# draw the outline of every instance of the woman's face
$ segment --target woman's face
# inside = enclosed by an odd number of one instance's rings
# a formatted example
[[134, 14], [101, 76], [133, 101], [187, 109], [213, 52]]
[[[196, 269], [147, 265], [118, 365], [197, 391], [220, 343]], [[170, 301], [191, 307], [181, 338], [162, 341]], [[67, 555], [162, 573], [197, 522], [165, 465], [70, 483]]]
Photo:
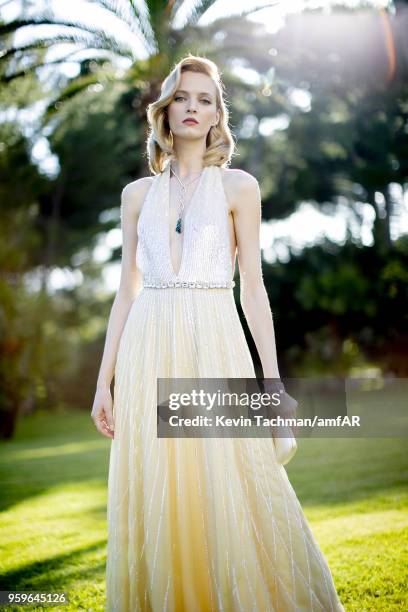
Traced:
[[[187, 71], [182, 73], [180, 84], [167, 108], [168, 118], [170, 128], [174, 136], [191, 140], [206, 138], [209, 131], [220, 119], [220, 111], [217, 110], [216, 103], [216, 87], [211, 78], [204, 74]], [[193, 118], [197, 123], [184, 121], [189, 118]]]

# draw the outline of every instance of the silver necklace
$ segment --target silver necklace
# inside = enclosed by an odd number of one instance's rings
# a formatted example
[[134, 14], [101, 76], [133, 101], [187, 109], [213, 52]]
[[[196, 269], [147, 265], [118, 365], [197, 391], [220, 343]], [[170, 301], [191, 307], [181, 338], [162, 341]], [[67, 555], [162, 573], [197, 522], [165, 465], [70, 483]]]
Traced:
[[178, 233], [182, 233], [182, 216], [185, 204], [185, 198], [186, 192], [188, 187], [197, 180], [201, 176], [202, 172], [201, 170], [200, 175], [188, 183], [184, 184], [178, 176], [170, 164], [170, 169], [176, 178], [180, 185], [179, 208], [177, 222], [174, 230]]

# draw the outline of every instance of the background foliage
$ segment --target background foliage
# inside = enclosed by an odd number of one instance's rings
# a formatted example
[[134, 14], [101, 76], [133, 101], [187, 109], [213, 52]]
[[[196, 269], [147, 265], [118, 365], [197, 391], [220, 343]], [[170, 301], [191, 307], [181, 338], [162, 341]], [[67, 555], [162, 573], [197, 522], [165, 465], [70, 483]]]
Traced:
[[[115, 20], [120, 20], [145, 48], [144, 58], [112, 31], [58, 16], [38, 3], [23, 2], [19, 16], [0, 22], [0, 111], [4, 119], [0, 126], [0, 389], [1, 437], [12, 437], [18, 416], [42, 406], [52, 411], [65, 404], [90, 410], [112, 298], [102, 280], [107, 264], [120, 261], [120, 248], [113, 247], [107, 261], [95, 260], [94, 248], [106, 234], [119, 227], [119, 193], [126, 183], [148, 173], [145, 152], [147, 103], [156, 98], [161, 81], [177, 60], [189, 52], [213, 58], [220, 65], [238, 146], [232, 165], [254, 174], [261, 184], [264, 221], [285, 220], [305, 202], [330, 215], [346, 204], [349, 223], [361, 228], [358, 237], [350, 230], [343, 245], [325, 239], [298, 252], [288, 248], [289, 257], [264, 264], [264, 276], [274, 316], [281, 372], [287, 376], [323, 374], [347, 375], [371, 369], [406, 377], [408, 236], [393, 236], [393, 223], [399, 219], [407, 187], [408, 139], [407, 59], [403, 36], [407, 22], [406, 3], [393, 3], [388, 11], [335, 7], [330, 11], [312, 10], [288, 17], [282, 28], [270, 34], [261, 23], [248, 20], [249, 9], [235, 17], [221, 17], [204, 26], [198, 22], [215, 2], [197, 2], [185, 16], [182, 28], [178, 22], [183, 2], [146, 3], [148, 10], [143, 15], [132, 1], [95, 2]], [[45, 173], [35, 162], [34, 144], [45, 137], [56, 162], [56, 172]], [[370, 207], [373, 216], [372, 243], [363, 240], [362, 202]], [[42, 110], [30, 132], [20, 118], [22, 112], [40, 106]], [[78, 60], [79, 74], [70, 78], [58, 68], [71, 59]], [[69, 273], [75, 282], [57, 289], [54, 282], [56, 270]], [[63, 42], [67, 51], [58, 58], [47, 53]], [[29, 42], [16, 43], [15, 33], [31, 31]], [[259, 369], [257, 354], [249, 334], [247, 338]]]

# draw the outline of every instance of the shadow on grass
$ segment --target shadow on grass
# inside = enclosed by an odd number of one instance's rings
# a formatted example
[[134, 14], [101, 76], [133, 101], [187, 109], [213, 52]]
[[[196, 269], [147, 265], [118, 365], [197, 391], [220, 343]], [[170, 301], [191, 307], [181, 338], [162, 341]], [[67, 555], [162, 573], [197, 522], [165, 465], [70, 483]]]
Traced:
[[[377, 438], [355, 439], [333, 439], [308, 440], [304, 439], [298, 440], [298, 452], [287, 468], [288, 476], [302, 504], [340, 506], [347, 503], [356, 502], [384, 496], [384, 505], [388, 496], [388, 503], [395, 508], [398, 501], [392, 498], [408, 492], [408, 460], [406, 450], [406, 438]], [[401, 496], [401, 505], [406, 503]]]
[[40, 561], [29, 563], [18, 569], [7, 572], [0, 576], [0, 590], [28, 590], [48, 592], [53, 591], [68, 591], [70, 583], [77, 580], [94, 581], [97, 573], [105, 574], [105, 560], [96, 564], [80, 563], [81, 557], [89, 553], [106, 549], [106, 538], [89, 546], [73, 551], [65, 553]]
[[96, 430], [87, 413], [75, 411], [70, 413], [33, 415], [27, 418], [15, 439], [0, 445], [0, 512], [5, 510], [28, 499], [45, 493], [51, 489], [69, 484], [78, 484], [92, 480], [100, 480], [103, 484], [107, 483], [109, 463], [110, 440], [101, 436]]
[[86, 449], [86, 442], [78, 446], [74, 454], [71, 447], [68, 453], [66, 444], [56, 444], [52, 447], [56, 453], [52, 456], [39, 457], [31, 456], [25, 459], [20, 459], [13, 458], [0, 460], [0, 480], [1, 486], [0, 511], [4, 511], [12, 506], [42, 494], [57, 486], [59, 487], [68, 484], [78, 484], [92, 480], [99, 480], [103, 483], [107, 482], [108, 470], [108, 450], [104, 448], [95, 448], [93, 441], [89, 441], [90, 449]]
[[[109, 462], [110, 440], [104, 438], [96, 431], [88, 413], [73, 411], [66, 413], [41, 413], [27, 418], [22, 426], [16, 439], [0, 446], [0, 510], [5, 510], [23, 501], [45, 493], [52, 488], [78, 484], [97, 480], [107, 488]], [[397, 438], [337, 439], [303, 439], [298, 439], [299, 449], [293, 460], [286, 467], [289, 478], [302, 504], [335, 506], [350, 502], [398, 493], [406, 489], [408, 465], [405, 447], [406, 440]], [[99, 512], [107, 511], [104, 506]]]

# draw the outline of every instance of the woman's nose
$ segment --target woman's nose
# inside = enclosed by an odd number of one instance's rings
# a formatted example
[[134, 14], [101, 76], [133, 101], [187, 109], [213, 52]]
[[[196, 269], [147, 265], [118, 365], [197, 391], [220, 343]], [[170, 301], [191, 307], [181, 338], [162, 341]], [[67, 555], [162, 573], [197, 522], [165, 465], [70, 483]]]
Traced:
[[192, 101], [190, 101], [188, 107], [188, 111], [191, 112], [196, 111], [196, 102]]

